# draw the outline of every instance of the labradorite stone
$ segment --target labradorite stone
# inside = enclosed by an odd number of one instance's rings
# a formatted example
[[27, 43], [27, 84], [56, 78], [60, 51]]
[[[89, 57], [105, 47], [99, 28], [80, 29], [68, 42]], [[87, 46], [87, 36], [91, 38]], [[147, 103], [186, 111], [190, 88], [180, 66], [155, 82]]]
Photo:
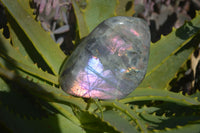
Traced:
[[126, 97], [130, 93], [140, 84], [144, 77], [146, 72], [148, 62], [150, 42], [150, 35], [149, 28], [145, 21], [141, 19], [132, 17], [122, 17], [120, 16], [107, 19], [100, 24], [83, 40], [72, 54], [64, 63], [63, 67], [62, 67], [59, 81], [62, 88], [66, 93], [79, 97], [105, 99], [120, 99]]

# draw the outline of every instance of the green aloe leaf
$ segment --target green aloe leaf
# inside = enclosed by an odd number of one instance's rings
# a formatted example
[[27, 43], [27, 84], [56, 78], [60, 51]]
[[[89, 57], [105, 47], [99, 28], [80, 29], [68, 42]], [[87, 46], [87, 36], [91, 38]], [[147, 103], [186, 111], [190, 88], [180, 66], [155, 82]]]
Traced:
[[[198, 121], [200, 120], [200, 116], [192, 115], [187, 114], [187, 115], [172, 116], [168, 117], [164, 115], [148, 114], [144, 112], [140, 114], [142, 118], [146, 120], [148, 124], [150, 129], [164, 130], [165, 128], [172, 129], [174, 128], [177, 129], [177, 125], [181, 127], [181, 126], [186, 127], [189, 125], [190, 121]], [[198, 129], [197, 131], [199, 131]]]
[[139, 133], [139, 132], [136, 127], [136, 126], [133, 125], [133, 123], [129, 122], [130, 121], [126, 118], [128, 117], [123, 117], [121, 113], [116, 111], [110, 110], [106, 111], [103, 112], [104, 120], [105, 121], [106, 121], [110, 123], [112, 125], [118, 130], [121, 132], [126, 133], [134, 132], [135, 133]]
[[174, 77], [178, 71], [180, 67], [184, 64], [191, 54], [192, 50], [193, 52], [193, 47], [199, 43], [199, 35], [196, 34], [199, 33], [200, 29], [200, 12], [196, 12], [196, 17], [192, 20], [189, 22], [184, 24], [181, 28], [177, 29], [173, 29], [173, 30], [169, 35], [160, 37], [162, 39], [153, 44], [151, 44], [149, 61], [147, 73], [145, 78], [138, 88], [143, 88], [150, 87], [156, 89], [162, 89], [167, 88], [169, 83]]
[[[24, 44], [29, 43], [24, 40], [22, 41], [24, 42], [20, 41], [20, 38], [17, 34], [12, 27], [13, 26], [11, 26], [8, 24], [10, 35], [10, 39], [8, 40], [12, 41], [12, 45], [11, 44], [10, 44], [11, 46], [9, 46], [6, 47], [10, 47], [10, 48], [7, 48], [4, 46], [4, 50], [7, 52], [11, 49], [11, 47], [12, 46], [12, 48], [13, 50], [14, 48], [14, 52], [15, 50], [17, 54], [18, 53], [24, 56], [26, 59], [27, 60], [31, 61], [32, 63], [29, 62], [29, 65], [32, 65], [34, 62], [29, 55], [28, 51], [26, 49], [23, 45]], [[2, 45], [9, 45], [10, 42], [6, 42], [7, 43], [8, 44], [3, 44], [6, 43], [5, 42], [5, 41], [3, 42], [5, 43], [1, 44]], [[10, 56], [18, 60], [19, 59], [15, 57], [17, 56], [12, 56], [12, 55]], [[2, 36], [4, 35], [2, 34], [1, 34]], [[26, 64], [28, 65], [27, 62]]]
[[76, 116], [74, 114], [71, 107], [66, 105], [53, 102], [47, 102], [54, 107], [57, 111], [65, 117], [70, 120], [75, 124], [79, 126], [81, 126], [80, 122]]
[[75, 111], [75, 113], [79, 119], [82, 125], [82, 126], [85, 130], [86, 131], [90, 133], [97, 132], [97, 133], [100, 132], [118, 133], [120, 132], [118, 131], [111, 125], [96, 115], [91, 113], [87, 111]]
[[[124, 16], [129, 16], [133, 15], [134, 12], [133, 7], [133, 0], [89, 0], [85, 1], [72, 1], [73, 6], [75, 11], [78, 25], [79, 30], [79, 34], [80, 38], [82, 38], [86, 36], [99, 24], [106, 19], [111, 17], [119, 15]], [[130, 5], [127, 5], [127, 6], [131, 6], [126, 10], [126, 5], [129, 2]]]
[[[53, 75], [43, 71], [40, 69], [38, 69], [36, 65], [30, 60], [29, 56], [25, 56], [20, 52], [18, 48], [14, 47], [10, 44], [9, 39], [5, 39], [3, 35], [0, 32], [0, 48], [1, 46], [0, 53], [1, 51], [0, 56], [2, 57], [8, 62], [17, 68], [30, 74], [47, 81], [56, 84], [58, 84], [58, 77], [57, 77]], [[13, 39], [16, 41], [21, 45], [19, 41], [16, 40], [18, 39]], [[22, 50], [25, 55], [27, 53], [23, 50]], [[19, 47], [22, 49], [22, 46]], [[13, 56], [14, 58], [14, 59], [12, 58]], [[28, 76], [27, 73], [26, 76]]]
[[[6, 39], [3, 35], [2, 32], [3, 34], [3, 30], [0, 30], [0, 48], [1, 46], [0, 52], [14, 58], [15, 59], [20, 62], [24, 62], [23, 63], [32, 67], [33, 67], [37, 68], [36, 67], [30, 58], [27, 58], [29, 57], [25, 55], [27, 53], [24, 53], [24, 55], [22, 54], [17, 47], [12, 47], [12, 45], [10, 43], [11, 40], [10, 39]], [[16, 40], [15, 38], [14, 40]]]
[[33, 10], [30, 6], [30, 5], [32, 1], [30, 0], [17, 0], [20, 4], [26, 11], [28, 13], [32, 16], [34, 17], [33, 12]]
[[22, 71], [26, 73], [25, 75], [28, 76], [32, 75], [33, 76], [38, 78], [38, 80], [40, 80], [50, 82], [54, 84], [58, 85], [58, 77], [56, 77], [56, 76], [43, 71], [40, 69], [36, 69], [38, 68], [31, 67], [25, 64], [22, 63], [24, 62], [18, 62], [7, 55], [7, 56], [0, 53], [0, 56], [10, 63], [11, 64]]
[[162, 101], [171, 102], [182, 105], [186, 106], [193, 105], [200, 105], [200, 102], [196, 99], [198, 98], [193, 98], [186, 96], [182, 95], [181, 93], [177, 93], [171, 92], [167, 90], [163, 90], [148, 88], [144, 88], [140, 89], [137, 89], [134, 91], [126, 98], [119, 100], [120, 102], [125, 103], [137, 101], [141, 101], [154, 100]]
[[[163, 130], [159, 130], [159, 133], [169, 133], [167, 132], [174, 133], [186, 133], [190, 132], [195, 133], [199, 133], [200, 131], [200, 123], [199, 125], [200, 121], [196, 121], [192, 122], [188, 122], [190, 123], [184, 126], [179, 126], [179, 125], [175, 127], [177, 128], [167, 128], [167, 127]], [[158, 133], [158, 130], [153, 130], [156, 132], [157, 131]], [[192, 128], [192, 132], [191, 130]]]
[[49, 102], [56, 102], [68, 105], [72, 105], [75, 106], [80, 109], [85, 109], [86, 105], [86, 103], [80, 98], [76, 98], [68, 95], [60, 89], [59, 89], [48, 84], [41, 84], [32, 82], [18, 75], [14, 72], [6, 69], [0, 64], [0, 76], [10, 80], [22, 86], [30, 93], [37, 97]]
[[65, 56], [64, 54], [58, 46], [50, 37], [50, 35], [45, 32], [41, 27], [26, 11], [20, 4], [18, 1], [13, 1], [1, 0], [1, 1], [7, 9], [9, 13], [14, 19], [26, 36], [28, 37], [35, 48], [40, 55], [48, 65], [53, 72], [57, 75], [59, 73], [60, 67], [62, 65], [64, 58], [65, 60]]
[[200, 103], [200, 91], [198, 89], [197, 92], [191, 95], [190, 97], [194, 97], [192, 98], [196, 97], [197, 97], [197, 98]]
[[[79, 126], [72, 121], [73, 120], [67, 119], [63, 115], [56, 113], [51, 113], [45, 108], [49, 107], [41, 104], [46, 102], [42, 101], [44, 102], [39, 102], [39, 99], [35, 99], [33, 96], [28, 93], [21, 87], [10, 81], [0, 78], [0, 123], [6, 126], [10, 131], [15, 132], [19, 132], [23, 133], [30, 132], [44, 132], [42, 133], [51, 132], [84, 132], [84, 130]], [[73, 117], [70, 118], [73, 119]]]
[[0, 122], [5, 125], [11, 132], [16, 132], [25, 133], [29, 132], [30, 133], [37, 133], [35, 132], [42, 133], [58, 132], [69, 133], [85, 133], [84, 129], [76, 125], [69, 120], [64, 117], [60, 114], [51, 114], [47, 116], [39, 117], [35, 116], [30, 118], [28, 118], [25, 116], [21, 116], [12, 112], [5, 107], [0, 104], [0, 118], [1, 118]]
[[129, 117], [130, 121], [135, 122], [135, 125], [143, 132], [147, 132], [147, 129], [145, 124], [143, 120], [141, 119], [140, 118], [135, 111], [136, 110], [132, 110], [129, 106], [117, 101], [101, 101], [102, 108], [103, 107], [109, 107], [114, 108], [118, 110], [122, 113], [128, 117]]
[[[2, 125], [13, 132], [94, 132], [154, 132], [186, 132], [190, 131], [199, 132], [199, 110], [200, 102], [198, 101], [199, 93], [192, 96], [185, 96], [180, 93], [174, 93], [164, 89], [168, 87], [170, 81], [176, 74], [179, 69], [186, 61], [193, 50], [193, 44], [199, 43], [200, 20], [199, 11], [193, 20], [187, 23], [179, 29], [175, 29], [167, 36], [161, 38], [161, 40], [151, 46], [150, 59], [146, 77], [141, 85], [127, 97], [118, 101], [104, 101], [92, 100], [91, 104], [88, 100], [71, 96], [62, 91], [57, 84], [58, 75], [65, 56], [56, 43], [50, 37], [49, 33], [47, 33], [41, 28], [40, 23], [35, 21], [28, 1], [24, 0], [17, 0], [13, 1], [5, 0], [0, 1], [7, 9], [8, 13], [8, 24], [10, 32], [10, 38], [6, 40], [0, 32], [0, 100], [0, 129]], [[77, 1], [73, 0], [72, 2], [76, 15], [80, 36], [82, 38], [89, 34], [99, 23], [108, 18], [116, 15], [129, 16], [133, 14], [133, 0], [97, 0], [99, 1], [85, 0]], [[35, 58], [41, 58], [42, 60], [35, 61]], [[42, 71], [46, 70], [52, 74]], [[33, 47], [36, 52], [32, 52]], [[33, 82], [28, 79], [34, 80]]]

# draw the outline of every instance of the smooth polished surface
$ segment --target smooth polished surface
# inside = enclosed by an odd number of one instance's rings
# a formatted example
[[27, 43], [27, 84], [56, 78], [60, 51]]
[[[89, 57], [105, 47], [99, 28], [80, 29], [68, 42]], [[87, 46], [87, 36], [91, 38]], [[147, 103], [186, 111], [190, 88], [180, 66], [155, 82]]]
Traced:
[[150, 35], [149, 28], [145, 21], [141, 19], [132, 17], [114, 17], [106, 20], [96, 27], [90, 35], [84, 39], [70, 57], [66, 61], [62, 67], [59, 81], [61, 86], [64, 91], [72, 95], [82, 97], [88, 98], [109, 99], [119, 99], [123, 98], [133, 91], [140, 83], [143, 79], [145, 75], [147, 67], [149, 55], [150, 39]]

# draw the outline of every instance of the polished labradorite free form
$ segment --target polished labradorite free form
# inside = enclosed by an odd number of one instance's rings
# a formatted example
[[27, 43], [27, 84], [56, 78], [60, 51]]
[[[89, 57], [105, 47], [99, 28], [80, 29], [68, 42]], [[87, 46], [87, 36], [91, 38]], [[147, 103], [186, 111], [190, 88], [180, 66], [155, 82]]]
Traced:
[[150, 34], [148, 26], [145, 21], [141, 19], [132, 17], [119, 17], [121, 16], [107, 19], [97, 26], [79, 45], [70, 57], [66, 61], [62, 67], [59, 81], [61, 86], [64, 91], [72, 95], [88, 98], [109, 99], [119, 99], [123, 98], [133, 91], [140, 83], [143, 79], [145, 75], [147, 67], [149, 54], [150, 40]]

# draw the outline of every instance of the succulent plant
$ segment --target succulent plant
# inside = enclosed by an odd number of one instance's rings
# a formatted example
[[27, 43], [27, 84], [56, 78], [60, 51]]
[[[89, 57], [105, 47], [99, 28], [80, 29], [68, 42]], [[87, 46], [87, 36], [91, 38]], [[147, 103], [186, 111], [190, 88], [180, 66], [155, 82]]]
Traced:
[[[186, 62], [190, 57], [195, 47], [199, 45], [200, 17], [200, 12], [196, 10], [196, 16], [190, 21], [177, 29], [173, 28], [172, 32], [166, 36], [162, 36], [160, 40], [155, 43], [151, 43], [149, 61], [146, 76], [141, 84], [130, 94], [126, 97], [119, 100], [109, 100], [87, 99], [72, 96], [62, 91], [58, 82], [60, 69], [64, 61], [67, 57], [64, 53], [51, 37], [51, 32], [47, 32], [41, 27], [41, 23], [35, 20], [35, 16], [29, 2], [25, 0], [12, 1], [6, 0], [0, 0], [6, 11], [7, 26], [9, 30], [9, 35], [7, 39], [4, 35], [5, 27], [0, 30], [0, 109], [0, 128], [5, 132], [110, 132], [114, 133], [123, 132], [127, 133], [134, 132], [196, 132], [200, 132], [200, 94], [198, 90], [192, 95], [185, 95], [169, 91], [172, 88], [169, 83], [176, 77], [180, 69], [186, 67]], [[87, 4], [80, 4], [81, 1], [71, 1], [77, 21], [78, 34], [81, 39], [86, 36], [101, 22], [106, 19], [116, 15], [129, 16], [133, 14], [133, 3], [131, 8], [125, 8], [130, 1], [102, 0], [96, 1], [85, 1]]]

